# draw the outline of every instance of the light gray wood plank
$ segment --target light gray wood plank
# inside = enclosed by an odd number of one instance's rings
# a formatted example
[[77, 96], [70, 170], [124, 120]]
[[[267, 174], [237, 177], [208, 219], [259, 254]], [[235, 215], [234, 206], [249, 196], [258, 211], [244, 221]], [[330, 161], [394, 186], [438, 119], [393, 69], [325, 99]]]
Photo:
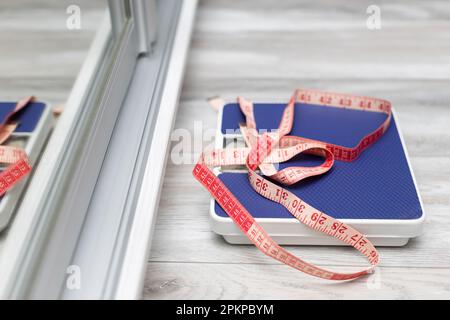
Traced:
[[[7, 0], [0, 4], [0, 55], [1, 60], [0, 67], [0, 77], [5, 79], [35, 77], [48, 79], [53, 78], [60, 78], [75, 77], [80, 68], [96, 29], [97, 29], [106, 9], [106, 2], [100, 0], [92, 1], [83, 0], [75, 2], [66, 0], [62, 1], [13, 1]], [[67, 7], [72, 4], [79, 5], [81, 12], [81, 29], [69, 30], [66, 25], [66, 21], [69, 16], [66, 11]]]
[[0, 78], [0, 96], [3, 101], [17, 101], [17, 99], [30, 95], [35, 95], [40, 101], [47, 101], [55, 105], [59, 105], [65, 103], [66, 100], [75, 80], [75, 75], [72, 76], [62, 77], [47, 79], [49, 78], [11, 78], [13, 79]]
[[[82, 0], [74, 2], [69, 0], [56, 1], [7, 0], [0, 2], [0, 60], [0, 99], [5, 100], [16, 100], [24, 96], [33, 94], [42, 100], [58, 105], [66, 100], [92, 40], [107, 7], [107, 3], [102, 0]], [[73, 4], [79, 5], [81, 12], [81, 30], [68, 30], [66, 26], [66, 20], [69, 16], [66, 11], [67, 7]]]
[[[240, 1], [218, 0], [202, 0], [199, 11], [218, 16], [228, 13], [234, 13], [234, 15], [229, 14], [224, 22], [231, 21], [238, 24], [235, 28], [247, 22], [240, 20], [231, 20], [238, 14], [249, 16], [255, 13], [260, 14], [265, 14], [272, 19], [280, 19], [276, 22], [284, 22], [283, 16], [279, 16], [280, 13], [287, 14], [293, 14], [302, 20], [352, 19], [356, 17], [355, 16], [365, 11], [368, 6], [373, 4], [381, 7], [386, 13], [388, 19], [396, 18], [404, 20], [408, 19], [421, 20], [434, 20], [445, 19], [450, 16], [450, 9], [446, 0], [432, 1], [409, 0], [383, 1], [361, 0], [349, 0], [341, 2], [337, 2], [333, 0], [310, 1], [306, 0], [285, 0], [278, 2], [271, 0], [252, 0]], [[266, 26], [259, 23], [257, 28], [267, 28]], [[208, 17], [202, 17], [202, 21], [208, 19]], [[227, 26], [231, 28], [234, 26]]]
[[428, 299], [450, 299], [450, 270], [443, 268], [424, 269], [420, 268], [381, 268], [374, 274], [369, 277], [345, 283], [327, 282], [304, 275], [292, 270], [286, 270], [283, 265], [236, 264], [186, 263], [149, 263], [147, 270], [147, 279], [143, 293], [144, 298], [149, 299], [283, 299]]
[[[293, 2], [283, 3], [251, 1], [243, 5], [220, 3], [213, 2], [207, 4], [203, 2], [199, 12], [199, 19], [193, 41], [191, 62], [195, 67], [197, 76], [210, 79], [223, 78], [243, 79], [293, 77], [319, 79], [323, 78], [334, 79], [350, 78], [363, 79], [434, 79], [448, 79], [449, 59], [447, 54], [449, 50], [449, 34], [441, 31], [449, 28], [448, 11], [448, 4], [441, 2], [428, 2], [428, 6], [417, 2], [412, 3], [394, 2], [389, 4], [370, 1], [354, 1], [338, 4], [320, 0], [314, 4], [303, 2]], [[371, 4], [378, 4], [382, 11], [382, 29], [377, 31], [366, 29], [366, 8]]]

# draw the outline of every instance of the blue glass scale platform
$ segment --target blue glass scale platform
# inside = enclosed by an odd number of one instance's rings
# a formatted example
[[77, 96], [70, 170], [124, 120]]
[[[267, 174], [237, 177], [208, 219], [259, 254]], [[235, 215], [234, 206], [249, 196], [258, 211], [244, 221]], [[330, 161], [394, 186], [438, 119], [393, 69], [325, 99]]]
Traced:
[[[44, 146], [48, 136], [53, 126], [54, 121], [50, 106], [47, 103], [35, 101], [19, 112], [15, 118], [19, 124], [9, 139], [4, 144], [23, 148], [27, 154], [32, 168], [35, 164]], [[33, 173], [33, 170], [30, 174], [19, 182], [2, 197], [0, 199], [0, 231], [6, 228], [12, 219], [14, 213], [20, 203], [21, 198], [27, 183]], [[16, 102], [0, 102], [0, 122], [2, 122], [8, 114], [14, 109]], [[1, 165], [0, 170], [4, 170], [7, 166]]]
[[[363, 152], [355, 162], [346, 162], [336, 161], [332, 169], [324, 175], [309, 178], [287, 188], [309, 204], [334, 217], [349, 223], [370, 238], [375, 245], [396, 246], [405, 245], [410, 238], [420, 235], [425, 217], [422, 204], [400, 131], [395, 112], [389, 128], [382, 138]], [[217, 175], [256, 219], [279, 244], [312, 245], [338, 245], [343, 244], [333, 238], [310, 229], [299, 222], [282, 206], [265, 198], [254, 192], [248, 182], [244, 168], [225, 168], [214, 168]], [[385, 120], [386, 114], [297, 103], [295, 107], [294, 126], [290, 134], [354, 148], [362, 137], [376, 129]], [[226, 145], [243, 146], [244, 142], [239, 132], [239, 123], [244, 121], [244, 117], [236, 103], [226, 104], [219, 114], [218, 128], [216, 136], [216, 148], [222, 148]], [[220, 206], [212, 199], [210, 214], [212, 229], [231, 243], [248, 243], [247, 239], [238, 229]], [[286, 103], [254, 103], [255, 117], [258, 129], [270, 130], [277, 128]], [[313, 156], [299, 155], [290, 161], [280, 164], [280, 168], [291, 166], [312, 166], [321, 163], [322, 159]]]

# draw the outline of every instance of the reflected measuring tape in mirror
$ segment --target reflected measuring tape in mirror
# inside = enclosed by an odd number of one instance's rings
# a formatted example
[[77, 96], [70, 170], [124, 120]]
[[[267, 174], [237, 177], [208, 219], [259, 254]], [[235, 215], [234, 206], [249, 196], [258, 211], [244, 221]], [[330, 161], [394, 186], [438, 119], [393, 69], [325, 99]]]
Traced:
[[19, 124], [15, 119], [17, 115], [22, 109], [26, 108], [29, 104], [35, 100], [35, 97], [31, 96], [19, 101], [14, 108], [5, 118], [2, 124], [0, 124], [0, 163], [9, 165], [5, 170], [0, 173], [0, 196], [2, 196], [31, 171], [31, 167], [29, 164], [28, 158], [25, 150], [15, 147], [3, 145], [10, 137]]
[[[379, 261], [379, 254], [370, 241], [362, 234], [353, 228], [311, 206], [287, 190], [256, 173], [258, 166], [262, 173], [273, 181], [286, 185], [291, 185], [308, 177], [320, 175], [330, 170], [335, 160], [350, 162], [356, 160], [361, 153], [383, 135], [389, 126], [392, 115], [390, 102], [380, 99], [303, 89], [297, 89], [284, 110], [277, 132], [266, 132], [262, 135], [258, 134], [252, 103], [239, 97], [238, 102], [247, 122], [240, 125], [241, 132], [248, 147], [244, 148], [215, 150], [203, 152], [193, 171], [195, 178], [202, 183], [233, 221], [257, 248], [267, 255], [298, 270], [317, 277], [333, 280], [349, 280], [371, 273]], [[278, 245], [256, 221], [252, 216], [223, 183], [209, 168], [217, 166], [231, 166], [233, 165], [245, 165], [248, 170], [249, 183], [255, 191], [264, 197], [282, 205], [300, 222], [317, 231], [322, 232], [354, 247], [368, 259], [370, 267], [359, 272], [347, 273], [340, 273], [326, 270], [305, 261], [293, 255]], [[296, 102], [339, 108], [350, 108], [365, 111], [383, 113], [387, 115], [385, 121], [375, 130], [361, 139], [355, 148], [351, 148], [295, 136], [289, 136], [294, 120], [294, 106]], [[278, 171], [273, 164], [286, 161], [301, 153], [312, 154], [324, 158], [324, 162], [319, 166], [311, 167], [288, 167]]]

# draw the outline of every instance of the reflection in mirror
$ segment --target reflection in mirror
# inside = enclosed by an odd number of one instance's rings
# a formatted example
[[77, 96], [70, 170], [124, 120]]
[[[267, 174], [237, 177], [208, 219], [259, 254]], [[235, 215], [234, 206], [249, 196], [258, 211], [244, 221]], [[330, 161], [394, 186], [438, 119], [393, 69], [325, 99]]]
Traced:
[[[28, 104], [13, 117], [11, 121], [16, 126], [0, 147], [0, 171], [5, 172], [10, 164], [6, 163], [6, 152], [21, 150], [26, 154], [27, 160], [33, 168], [37, 167], [42, 153], [60, 114], [64, 112], [64, 106], [93, 39], [107, 10], [107, 2], [103, 0], [89, 0], [65, 1], [41, 0], [37, 1], [25, 0], [1, 0], [0, 8], [0, 122], [4, 123], [8, 115], [14, 108], [17, 102], [24, 97], [35, 96], [35, 101]], [[33, 169], [25, 177], [10, 189], [0, 198], [0, 263], [4, 260], [3, 250], [6, 239], [12, 233], [11, 226], [14, 222], [14, 213], [20, 205], [23, 194], [26, 190], [28, 177], [34, 173]]]

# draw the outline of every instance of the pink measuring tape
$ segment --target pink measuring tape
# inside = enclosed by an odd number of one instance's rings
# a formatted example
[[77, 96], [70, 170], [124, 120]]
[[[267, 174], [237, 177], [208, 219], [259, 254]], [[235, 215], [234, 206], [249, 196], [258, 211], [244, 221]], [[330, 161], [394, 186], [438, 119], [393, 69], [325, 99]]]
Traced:
[[31, 166], [29, 165], [28, 158], [25, 151], [23, 149], [11, 146], [4, 146], [3, 143], [7, 141], [18, 125], [18, 124], [15, 120], [17, 113], [34, 101], [34, 97], [30, 96], [19, 101], [14, 108], [6, 117], [4, 121], [0, 125], [0, 163], [9, 164], [9, 166], [5, 170], [0, 173], [0, 196], [2, 196], [31, 171]]
[[[241, 124], [240, 128], [248, 147], [243, 148], [215, 150], [203, 153], [193, 170], [194, 177], [205, 187], [234, 222], [256, 247], [267, 255], [298, 270], [317, 277], [332, 280], [349, 280], [371, 273], [379, 261], [379, 254], [370, 241], [362, 233], [307, 204], [291, 192], [265, 178], [255, 171], [258, 167], [264, 175], [281, 184], [290, 185], [298, 182], [307, 177], [323, 174], [333, 166], [334, 160], [353, 161], [368, 147], [379, 139], [389, 127], [392, 115], [390, 102], [381, 99], [312, 90], [298, 89], [294, 93], [284, 110], [278, 130], [260, 135], [257, 133], [252, 103], [239, 97], [238, 102], [246, 120], [246, 124]], [[248, 168], [248, 179], [254, 190], [262, 196], [282, 205], [300, 222], [315, 230], [336, 238], [360, 251], [369, 261], [370, 267], [362, 271], [351, 273], [339, 273], [326, 270], [300, 259], [279, 246], [265, 231], [229, 190], [209, 168], [215, 166], [244, 165]], [[349, 108], [386, 114], [387, 118], [376, 130], [362, 138], [355, 148], [350, 148], [289, 135], [293, 125], [294, 106], [298, 102], [340, 108]], [[286, 161], [302, 152], [323, 157], [325, 162], [315, 167], [290, 167], [277, 171], [273, 164]]]

